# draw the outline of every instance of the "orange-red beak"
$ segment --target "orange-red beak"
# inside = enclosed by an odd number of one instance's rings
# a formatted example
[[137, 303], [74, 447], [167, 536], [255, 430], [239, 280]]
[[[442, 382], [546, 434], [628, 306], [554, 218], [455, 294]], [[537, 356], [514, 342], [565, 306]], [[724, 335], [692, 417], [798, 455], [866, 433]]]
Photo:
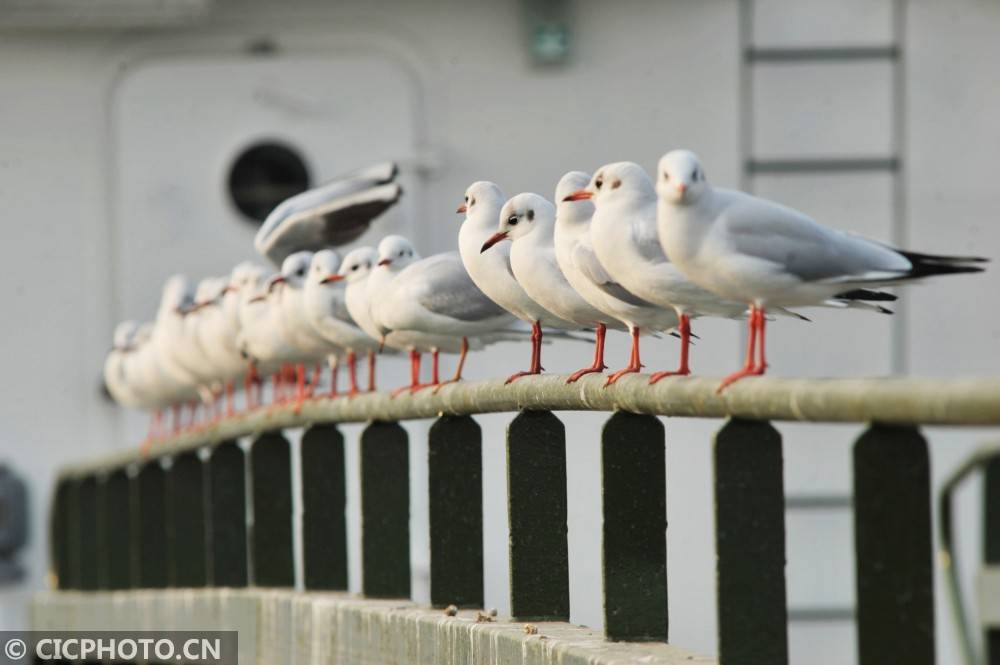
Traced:
[[458, 207], [456, 211], [456, 213], [461, 214], [466, 213], [468, 209], [467, 205], [463, 203], [463, 204]]
[[587, 200], [592, 198], [592, 194], [586, 190], [577, 190], [564, 197], [563, 201], [565, 202], [572, 201]]
[[687, 186], [684, 184], [679, 184], [675, 186], [676, 190], [682, 195], [686, 192]]
[[282, 284], [286, 282], [285, 277], [281, 276], [277, 276], [273, 278], [268, 286], [268, 292], [273, 291], [274, 287], [278, 285], [278, 284]]
[[344, 279], [344, 276], [339, 274], [332, 274], [320, 280], [320, 284], [327, 284], [336, 282]]
[[389, 259], [383, 259], [379, 261], [378, 261], [377, 265], [380, 266], [387, 266], [391, 264], [393, 260]]
[[508, 232], [502, 231], [497, 233], [492, 236], [482, 245], [481, 252], [482, 253], [486, 251], [493, 246], [499, 242], [504, 240], [508, 238]]

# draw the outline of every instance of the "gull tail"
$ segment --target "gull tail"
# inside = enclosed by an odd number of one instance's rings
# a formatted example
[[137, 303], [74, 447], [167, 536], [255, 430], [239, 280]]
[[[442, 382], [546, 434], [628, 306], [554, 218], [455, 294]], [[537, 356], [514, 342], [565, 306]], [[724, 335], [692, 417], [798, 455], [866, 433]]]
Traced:
[[991, 260], [983, 257], [967, 256], [952, 256], [925, 254], [900, 250], [895, 250], [912, 264], [912, 269], [904, 275], [903, 279], [917, 279], [935, 275], [948, 274], [974, 273], [984, 271], [985, 267], [977, 264], [987, 263]]

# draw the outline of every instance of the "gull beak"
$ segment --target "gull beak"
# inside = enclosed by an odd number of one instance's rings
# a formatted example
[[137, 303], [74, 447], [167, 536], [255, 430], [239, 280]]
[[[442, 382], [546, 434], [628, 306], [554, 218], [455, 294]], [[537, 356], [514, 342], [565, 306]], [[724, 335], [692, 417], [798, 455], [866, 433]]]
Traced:
[[320, 280], [320, 284], [327, 284], [336, 282], [344, 279], [344, 275], [336, 274], [332, 274]]
[[262, 302], [266, 300], [266, 296], [262, 294], [249, 299], [248, 303], [257, 303]]
[[508, 238], [508, 231], [502, 231], [497, 233], [492, 236], [482, 245], [481, 254], [499, 242], [504, 240]]
[[674, 186], [679, 194], [683, 196], [686, 191], [687, 187], [688, 186], [682, 183]]
[[222, 290], [220, 295], [224, 295], [228, 293], [233, 293], [237, 291], [237, 286], [232, 284], [227, 284]]
[[458, 207], [456, 211], [457, 214], [461, 214], [466, 213], [468, 209], [467, 205], [463, 203], [463, 204]]
[[584, 200], [592, 199], [592, 193], [586, 190], [578, 190], [571, 193], [562, 199], [564, 202]]
[[282, 276], [277, 276], [273, 278], [268, 286], [268, 292], [271, 292], [277, 285], [285, 283], [286, 279]]
[[378, 261], [377, 265], [380, 266], [387, 266], [391, 265], [392, 261], [391, 259], [385, 258], [387, 259], [382, 259]]

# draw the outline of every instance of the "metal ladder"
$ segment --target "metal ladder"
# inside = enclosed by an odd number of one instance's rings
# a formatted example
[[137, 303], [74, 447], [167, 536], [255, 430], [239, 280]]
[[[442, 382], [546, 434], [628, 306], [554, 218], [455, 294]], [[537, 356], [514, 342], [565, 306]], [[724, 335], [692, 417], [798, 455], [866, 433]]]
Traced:
[[[756, 175], [778, 175], [787, 176], [878, 172], [892, 174], [891, 240], [898, 245], [906, 245], [904, 148], [905, 142], [904, 1], [892, 0], [892, 37], [889, 44], [872, 46], [768, 47], [756, 46], [754, 36], [755, 0], [740, 0], [740, 79], [742, 156], [741, 189], [753, 193]], [[806, 157], [787, 155], [777, 158], [757, 157], [755, 142], [755, 109], [759, 100], [754, 89], [754, 73], [756, 68], [810, 63], [819, 66], [846, 62], [890, 63], [892, 67], [891, 115], [892, 119], [891, 154], [860, 154], [856, 156]], [[786, 495], [786, 511], [850, 511], [854, 502], [849, 494], [808, 495]], [[815, 606], [789, 607], [788, 622], [854, 621], [856, 613], [854, 606]], [[905, 373], [907, 364], [906, 353], [907, 343], [904, 318], [901, 314], [893, 321], [891, 366], [894, 373]]]

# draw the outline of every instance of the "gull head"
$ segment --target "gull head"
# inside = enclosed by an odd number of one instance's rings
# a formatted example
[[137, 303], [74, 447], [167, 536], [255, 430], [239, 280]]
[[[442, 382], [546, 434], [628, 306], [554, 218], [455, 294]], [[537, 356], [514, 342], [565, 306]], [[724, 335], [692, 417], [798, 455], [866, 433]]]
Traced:
[[558, 182], [555, 193], [555, 199], [557, 207], [557, 217], [559, 222], [564, 223], [589, 222], [594, 212], [593, 202], [588, 198], [581, 197], [575, 198], [570, 195], [585, 189], [591, 180], [591, 174], [579, 171], [572, 171], [565, 174]]
[[491, 226], [495, 223], [495, 217], [504, 200], [503, 192], [495, 183], [488, 181], [477, 181], [470, 185], [465, 192], [463, 202], [458, 208], [456, 212], [460, 214], [465, 213], [467, 219], [483, 220]]
[[398, 271], [409, 265], [420, 258], [412, 244], [405, 237], [398, 235], [389, 235], [382, 239], [378, 245], [377, 254], [377, 266], [384, 269]]
[[540, 195], [532, 193], [522, 193], [515, 196], [506, 202], [500, 212], [498, 232], [484, 244], [484, 248], [508, 238], [513, 242], [532, 233], [547, 234], [550, 238], [553, 232], [556, 210], [553, 204]]
[[652, 182], [641, 166], [633, 162], [617, 162], [602, 166], [595, 173], [586, 187], [570, 193], [562, 198], [564, 202], [591, 199], [596, 207], [635, 203], [655, 199], [655, 190]]
[[313, 255], [312, 251], [298, 251], [287, 256], [282, 263], [279, 277], [272, 283], [287, 283], [294, 287], [299, 287], [304, 283]]
[[248, 261], [244, 261], [236, 265], [233, 269], [230, 274], [229, 282], [223, 290], [223, 294], [230, 293], [236, 293], [243, 289], [256, 286], [258, 282], [262, 279], [265, 273], [264, 269], [256, 263]]
[[697, 155], [687, 150], [674, 150], [665, 154], [658, 163], [656, 190], [660, 200], [676, 204], [688, 204], [696, 202], [708, 188], [706, 177]]
[[113, 350], [120, 351], [128, 351], [133, 349], [135, 345], [135, 339], [140, 327], [136, 321], [128, 320], [120, 323], [115, 327], [113, 334]]
[[160, 305], [160, 312], [164, 314], [171, 313], [183, 316], [189, 311], [194, 301], [194, 287], [188, 278], [180, 274], [172, 276], [165, 282], [162, 293]]
[[368, 277], [377, 262], [377, 253], [375, 249], [371, 247], [361, 247], [353, 250], [346, 255], [343, 260], [338, 271], [338, 275], [342, 276], [348, 283], [360, 281]]
[[226, 281], [222, 278], [214, 277], [209, 277], [203, 279], [199, 282], [195, 292], [195, 302], [194, 307], [195, 311], [210, 305], [216, 304], [219, 297], [221, 296], [226, 285]]
[[330, 284], [341, 280], [345, 277], [338, 273], [341, 263], [341, 259], [339, 253], [332, 249], [324, 249], [314, 254], [312, 258], [309, 273], [309, 281], [313, 283], [324, 284]]

